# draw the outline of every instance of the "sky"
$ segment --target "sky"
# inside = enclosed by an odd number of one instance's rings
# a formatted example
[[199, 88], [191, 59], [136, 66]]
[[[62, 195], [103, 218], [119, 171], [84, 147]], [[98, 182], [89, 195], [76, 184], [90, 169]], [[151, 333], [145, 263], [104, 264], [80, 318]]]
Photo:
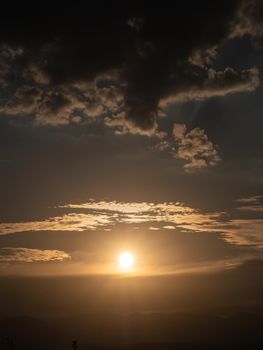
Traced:
[[[263, 45], [263, 2], [259, 0], [223, 0], [143, 1], [104, 1], [63, 4], [47, 1], [35, 8], [28, 2], [4, 3], [0, 16], [0, 299], [3, 306], [0, 312], [1, 337], [12, 336], [26, 346], [41, 338], [41, 332], [33, 337], [28, 335], [38, 322], [49, 319], [49, 333], [55, 332], [50, 319], [60, 318], [59, 338], [63, 338], [63, 329], [73, 330], [69, 337], [77, 336], [87, 342], [83, 324], [88, 324], [95, 332], [92, 341], [97, 342], [100, 328], [105, 336], [119, 332], [119, 324], [132, 324], [135, 337], [140, 342], [178, 341], [217, 339], [224, 322], [228, 322], [234, 342], [244, 342], [235, 333], [244, 326], [244, 336], [250, 345], [259, 342], [259, 321], [263, 314], [263, 137], [262, 101]], [[123, 250], [134, 254], [135, 264], [131, 270], [125, 271], [118, 265], [118, 256]], [[173, 337], [172, 324], [188, 323]], [[131, 342], [131, 333], [123, 326], [123, 342]], [[85, 314], [95, 315], [95, 325], [83, 320]], [[206, 330], [210, 321], [215, 327], [209, 339]], [[224, 329], [223, 333], [226, 344], [232, 339]], [[147, 324], [149, 332], [142, 332], [140, 327]], [[155, 336], [154, 326], [159, 330], [159, 338]], [[254, 314], [250, 320], [244, 313]], [[193, 326], [194, 321], [200, 325], [200, 329]], [[110, 318], [113, 313], [112, 329]]]

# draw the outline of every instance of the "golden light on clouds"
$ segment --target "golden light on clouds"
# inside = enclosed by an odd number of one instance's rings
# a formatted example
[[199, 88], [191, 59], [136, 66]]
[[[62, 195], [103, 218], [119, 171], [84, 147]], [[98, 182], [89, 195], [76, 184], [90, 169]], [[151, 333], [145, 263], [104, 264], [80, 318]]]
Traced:
[[[204, 232], [217, 234], [221, 234], [220, 238], [229, 243], [237, 245], [250, 245], [262, 248], [263, 244], [262, 229], [263, 225], [262, 212], [262, 195], [237, 200], [239, 206], [234, 208], [235, 212], [234, 219], [229, 212], [220, 210], [210, 211], [205, 211], [190, 207], [180, 202], [165, 202], [161, 203], [143, 202], [96, 201], [92, 200], [86, 203], [78, 204], [69, 204], [56, 207], [59, 211], [66, 210], [64, 214], [46, 218], [40, 221], [14, 222], [7, 222], [0, 223], [0, 236], [13, 234], [21, 232], [52, 231], [77, 231], [79, 232], [100, 230], [111, 231], [118, 224], [139, 225], [143, 224], [148, 225], [148, 229], [152, 231], [167, 230], [178, 230], [188, 232]], [[254, 218], [244, 217], [244, 212], [255, 213]]]
[[70, 255], [63, 251], [58, 250], [36, 249], [23, 248], [23, 247], [19, 248], [11, 247], [0, 248], [0, 262], [11, 263], [21, 263], [44, 262], [57, 262], [66, 260], [70, 259]]

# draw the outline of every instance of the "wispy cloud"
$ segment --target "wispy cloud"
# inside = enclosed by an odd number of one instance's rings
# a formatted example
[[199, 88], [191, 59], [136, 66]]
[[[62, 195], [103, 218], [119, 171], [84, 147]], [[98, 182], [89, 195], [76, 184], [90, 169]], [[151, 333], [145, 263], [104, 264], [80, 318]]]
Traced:
[[256, 204], [260, 202], [261, 201], [263, 201], [263, 195], [253, 195], [255, 196], [250, 196], [237, 199], [236, 202], [241, 203], [245, 203], [245, 204], [249, 203]]
[[224, 235], [224, 239], [228, 242], [232, 244], [241, 245], [248, 245], [256, 247], [262, 250], [263, 246], [263, 219], [235, 219], [231, 220], [222, 227], [222, 232]]
[[100, 226], [109, 224], [111, 223], [111, 219], [108, 215], [99, 213], [93, 214], [73, 213], [68, 214], [60, 216], [52, 217], [42, 221], [35, 221], [12, 223], [0, 223], [0, 236], [19, 232], [32, 231], [83, 231], [89, 229], [94, 229]]
[[[180, 90], [175, 89], [175, 91], [168, 96], [160, 100], [159, 106], [163, 108], [176, 103], [193, 100], [202, 100], [210, 97], [225, 96], [231, 94], [243, 92], [250, 92], [255, 90], [260, 85], [259, 72], [258, 68], [254, 67], [246, 70], [238, 71], [228, 67], [221, 71], [217, 71], [212, 68], [201, 68], [200, 66], [196, 66], [196, 63], [192, 62], [193, 64], [190, 71], [194, 75], [195, 73], [197, 78], [192, 80], [190, 85], [186, 84], [182, 85]], [[187, 74], [183, 76], [186, 73], [182, 73], [181, 80], [185, 78], [188, 82], [190, 77], [186, 78], [189, 72], [188, 68]]]
[[249, 245], [259, 248], [263, 248], [263, 220], [261, 217], [243, 218], [244, 210], [242, 205], [234, 209], [236, 215], [232, 218], [230, 212], [224, 211], [205, 212], [185, 205], [179, 202], [168, 202], [158, 203], [144, 202], [90, 201], [89, 202], [80, 204], [70, 204], [59, 207], [56, 209], [70, 211], [72, 212], [61, 216], [51, 217], [42, 221], [34, 221], [15, 223], [0, 223], [0, 235], [4, 235], [27, 231], [78, 231], [95, 230], [99, 228], [108, 229], [114, 225], [119, 224], [129, 224], [133, 225], [148, 224], [150, 229], [178, 229], [182, 231], [195, 232], [203, 232], [219, 234], [222, 238], [229, 243], [237, 245]]
[[240, 211], [247, 212], [253, 212], [258, 214], [263, 213], [263, 195], [254, 195], [256, 196], [251, 196], [238, 199], [237, 201], [239, 204], [240, 205], [236, 208]]
[[63, 251], [57, 250], [44, 250], [36, 249], [20, 248], [6, 247], [0, 249], [0, 263], [6, 262], [11, 264], [12, 262], [17, 263], [21, 262], [22, 263], [40, 262], [59, 261], [63, 261], [69, 259], [70, 255]]

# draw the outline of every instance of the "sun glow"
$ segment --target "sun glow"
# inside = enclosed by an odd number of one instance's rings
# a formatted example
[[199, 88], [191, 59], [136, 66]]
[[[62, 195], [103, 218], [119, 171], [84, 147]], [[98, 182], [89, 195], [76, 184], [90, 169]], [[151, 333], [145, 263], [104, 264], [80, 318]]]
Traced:
[[126, 252], [122, 252], [118, 257], [118, 263], [121, 268], [125, 270], [127, 270], [131, 269], [134, 265], [135, 261], [135, 257], [134, 256], [131, 252], [125, 251]]

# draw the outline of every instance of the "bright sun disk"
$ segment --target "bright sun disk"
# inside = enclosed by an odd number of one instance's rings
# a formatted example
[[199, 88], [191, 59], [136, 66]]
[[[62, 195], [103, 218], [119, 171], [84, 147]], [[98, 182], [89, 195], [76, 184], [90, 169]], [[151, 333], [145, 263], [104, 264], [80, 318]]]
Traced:
[[118, 260], [119, 266], [123, 269], [129, 269], [133, 267], [135, 259], [133, 254], [131, 252], [125, 251], [127, 252], [123, 252], [119, 255]]

